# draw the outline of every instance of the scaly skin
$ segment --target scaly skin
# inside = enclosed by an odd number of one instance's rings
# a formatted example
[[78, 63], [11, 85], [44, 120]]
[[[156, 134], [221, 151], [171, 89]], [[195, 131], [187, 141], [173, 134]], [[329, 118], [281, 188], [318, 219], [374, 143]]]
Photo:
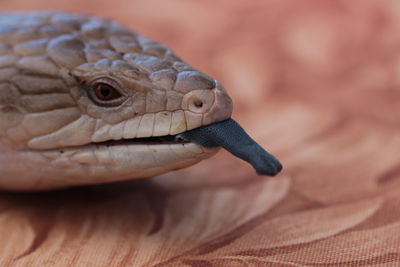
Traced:
[[[193, 143], [179, 144], [135, 144], [123, 141], [111, 146], [99, 142], [146, 137], [172, 135], [229, 118], [232, 111], [232, 102], [221, 84], [183, 62], [164, 46], [141, 36], [121, 26], [115, 22], [97, 18], [65, 13], [45, 12], [41, 13], [12, 13], [0, 15], [0, 188], [15, 190], [38, 190], [147, 177], [189, 166], [217, 153], [218, 148], [206, 148]], [[114, 105], [101, 105], [93, 100], [92, 83], [103, 79], [112, 80], [123, 98]]]

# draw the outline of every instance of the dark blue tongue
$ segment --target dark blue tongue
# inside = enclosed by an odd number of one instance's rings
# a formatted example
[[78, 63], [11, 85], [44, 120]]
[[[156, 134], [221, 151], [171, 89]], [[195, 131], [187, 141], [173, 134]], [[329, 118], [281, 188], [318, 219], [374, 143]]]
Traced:
[[212, 147], [221, 146], [234, 155], [250, 163], [255, 169], [258, 174], [274, 176], [281, 171], [282, 167], [281, 163], [273, 156], [267, 152], [251, 138], [237, 122], [232, 119], [227, 119], [227, 120], [201, 127], [179, 134], [178, 136], [184, 139], [188, 140], [206, 147]]

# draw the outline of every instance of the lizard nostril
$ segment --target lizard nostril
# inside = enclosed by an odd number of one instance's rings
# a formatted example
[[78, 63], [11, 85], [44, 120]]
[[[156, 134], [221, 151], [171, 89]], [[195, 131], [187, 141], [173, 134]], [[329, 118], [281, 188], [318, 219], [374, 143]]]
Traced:
[[182, 104], [182, 109], [190, 111], [196, 113], [205, 113], [210, 109], [214, 102], [214, 92], [211, 90], [195, 90], [190, 92], [183, 97]]
[[193, 103], [196, 108], [202, 108], [203, 106], [203, 102], [200, 100], [195, 100], [194, 103]]
[[204, 100], [199, 99], [198, 96], [193, 95], [190, 100], [189, 105], [189, 110], [200, 113], [204, 112], [204, 109], [205, 105], [203, 101]]
[[189, 100], [188, 107], [189, 110], [196, 113], [203, 113], [207, 112], [210, 108], [213, 101], [212, 100], [208, 94], [193, 94], [190, 98]]

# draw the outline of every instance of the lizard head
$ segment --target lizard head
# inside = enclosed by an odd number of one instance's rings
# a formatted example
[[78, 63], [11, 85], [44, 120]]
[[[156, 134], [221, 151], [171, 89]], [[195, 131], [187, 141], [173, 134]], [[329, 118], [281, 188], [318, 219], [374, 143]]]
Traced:
[[[74, 155], [73, 159], [82, 164], [90, 164], [89, 169], [98, 164], [102, 166], [108, 165], [107, 177], [119, 177], [118, 179], [141, 177], [146, 177], [189, 166], [215, 154], [218, 148], [208, 148], [179, 138], [178, 135], [192, 129], [230, 118], [232, 111], [232, 101], [220, 83], [180, 61], [172, 61], [145, 54], [127, 53], [121, 59], [113, 60], [105, 59], [80, 65], [70, 73], [79, 84], [71, 88], [71, 94], [78, 106], [81, 114], [78, 128], [85, 134], [64, 136], [62, 141], [64, 146], [89, 145], [89, 147]], [[42, 139], [29, 142], [31, 146], [47, 147], [51, 142]], [[105, 153], [103, 157], [95, 154]], [[98, 173], [103, 176], [103, 169]]]
[[[61, 187], [73, 185], [97, 183], [152, 176], [192, 165], [215, 154], [219, 148], [203, 146], [177, 137], [181, 133], [230, 118], [232, 111], [232, 101], [220, 83], [183, 62], [167, 48], [109, 21], [77, 17], [80, 29], [44, 40], [29, 40], [11, 44], [16, 58], [15, 67], [7, 90], [14, 103], [9, 102], [0, 114], [0, 119], [6, 127], [2, 134], [3, 152], [1, 162], [5, 158], [13, 158], [12, 162], [0, 166], [5, 175], [16, 177], [11, 187], [18, 189], [35, 189]], [[59, 23], [50, 21], [54, 27], [68, 23], [61, 19]]]

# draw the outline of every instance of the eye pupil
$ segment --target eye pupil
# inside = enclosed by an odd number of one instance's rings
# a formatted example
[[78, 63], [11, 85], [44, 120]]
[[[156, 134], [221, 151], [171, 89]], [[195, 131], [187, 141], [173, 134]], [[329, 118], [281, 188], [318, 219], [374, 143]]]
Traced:
[[108, 98], [110, 96], [111, 92], [110, 88], [107, 87], [103, 85], [101, 85], [100, 88], [100, 92], [104, 98]]

